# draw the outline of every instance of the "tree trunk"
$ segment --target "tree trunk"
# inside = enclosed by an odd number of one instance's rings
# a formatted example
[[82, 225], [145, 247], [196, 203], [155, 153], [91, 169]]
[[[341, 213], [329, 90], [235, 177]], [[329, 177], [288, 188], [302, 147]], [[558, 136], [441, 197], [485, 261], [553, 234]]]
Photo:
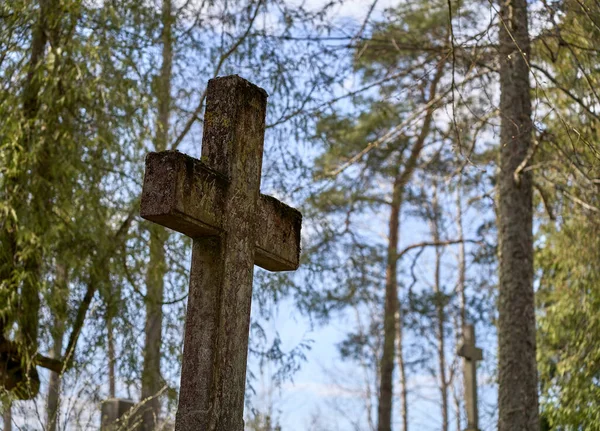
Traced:
[[164, 245], [166, 238], [166, 233], [163, 228], [157, 225], [150, 228], [151, 237], [150, 248], [150, 258], [146, 281], [147, 290], [146, 303], [146, 313], [144, 357], [142, 380], [142, 399], [144, 403], [144, 412], [143, 416], [144, 430], [149, 431], [155, 429], [160, 413], [160, 401], [157, 395], [161, 388], [161, 375], [160, 368], [162, 333], [162, 310], [164, 279], [166, 268]]
[[399, 373], [400, 393], [401, 415], [402, 427], [402, 431], [408, 431], [408, 408], [407, 385], [407, 380], [403, 348], [403, 318], [401, 306], [399, 306], [397, 321], [396, 348]]
[[[446, 373], [445, 338], [445, 302], [444, 293], [441, 284], [441, 255], [442, 251], [440, 246], [435, 246], [435, 261], [434, 282], [435, 302], [437, 326], [436, 332], [438, 356], [439, 380], [439, 386], [441, 399], [442, 431], [448, 431], [448, 383]], [[432, 208], [432, 217], [431, 221], [433, 240], [436, 244], [440, 242], [440, 235], [439, 218], [440, 210], [438, 200], [438, 183], [434, 181], [433, 189]]]
[[[47, 422], [46, 429], [49, 431], [56, 431], [60, 409], [60, 393], [61, 375], [55, 372], [50, 372], [49, 384], [48, 384], [47, 407]], [[61, 359], [62, 349], [63, 343], [64, 325], [61, 333], [59, 329], [55, 329], [56, 333], [53, 337], [53, 345], [52, 358]]]
[[[384, 343], [382, 357], [380, 363], [380, 389], [378, 411], [378, 431], [391, 431], [393, 387], [393, 374], [395, 354], [394, 344], [396, 339], [396, 315], [399, 311], [398, 304], [397, 277], [397, 256], [399, 220], [400, 210], [404, 188], [413, 175], [426, 140], [429, 134], [436, 105], [430, 105], [426, 112], [420, 132], [404, 165], [404, 170], [399, 170], [394, 181], [393, 194], [389, 224], [389, 238], [386, 269], [386, 281], [384, 315]], [[429, 88], [428, 103], [434, 100], [437, 94], [437, 87], [443, 74], [444, 62], [440, 61], [437, 66], [436, 71]]]
[[[456, 210], [457, 238], [460, 242], [458, 244], [459, 249], [458, 260], [458, 272], [457, 291], [459, 299], [459, 310], [458, 317], [455, 321], [455, 326], [454, 330], [456, 339], [456, 343], [457, 349], [461, 344], [461, 338], [463, 329], [466, 323], [466, 295], [465, 291], [466, 283], [466, 266], [464, 237], [462, 203], [461, 197], [462, 189], [462, 177], [458, 176], [458, 186], [456, 192]], [[457, 380], [463, 383], [454, 384], [454, 398], [456, 413], [457, 430], [461, 429], [462, 414], [461, 403], [462, 397], [457, 386], [462, 387], [462, 394], [465, 394], [465, 386], [464, 377]], [[461, 376], [462, 368], [457, 365], [454, 372], [454, 376]]]
[[[167, 271], [164, 250], [168, 234], [164, 227], [152, 224], [150, 228], [150, 259], [146, 279], [146, 317], [145, 332], [144, 365], [142, 377], [142, 397], [147, 407], [144, 411], [143, 418], [144, 430], [149, 431], [156, 429], [160, 412], [160, 401], [158, 397], [162, 384], [160, 367], [162, 336], [162, 306], [164, 291], [164, 277]], [[169, 123], [171, 99], [170, 93], [171, 87], [173, 54], [172, 49], [173, 42], [172, 37], [173, 17], [171, 0], [163, 0], [162, 17], [163, 28], [162, 37], [162, 64], [157, 93], [158, 109], [155, 143], [155, 151], [164, 151], [167, 147], [169, 132]]]
[[4, 409], [3, 414], [3, 421], [4, 431], [12, 431], [12, 402], [8, 400], [6, 400], [3, 404]]
[[499, 381], [499, 431], [539, 431], [539, 424], [533, 277], [532, 198], [532, 173], [526, 169], [532, 149], [532, 137], [531, 100], [528, 65], [530, 50], [526, 0], [507, 0], [500, 2], [500, 21], [499, 25], [501, 98], [500, 103], [501, 126], [499, 190], [499, 310], [498, 331], [499, 353], [498, 373]]
[[458, 390], [456, 385], [453, 385], [454, 390], [453, 391], [453, 399], [456, 412], [455, 418], [456, 424], [456, 428], [457, 430], [461, 430], [462, 417], [461, 406], [461, 397]]
[[[57, 23], [56, 10], [53, 9], [54, 1], [50, 0], [40, 0], [40, 13], [36, 24], [33, 30], [27, 75], [23, 85], [23, 108], [24, 128], [22, 147], [26, 154], [31, 151], [34, 144], [33, 121], [36, 117], [39, 109], [39, 94], [41, 87], [39, 68], [43, 60], [49, 34]], [[40, 301], [38, 285], [39, 271], [41, 263], [41, 251], [37, 250], [26, 254], [27, 258], [22, 263], [28, 276], [24, 278], [19, 299], [19, 330], [21, 339], [30, 355], [37, 351], [38, 332]], [[17, 239], [8, 242], [15, 245], [13, 263], [19, 262], [21, 253]], [[23, 173], [16, 181], [17, 188], [19, 184], [27, 189], [26, 180], [27, 172]], [[47, 206], [50, 200], [36, 195], [36, 199], [43, 199], [42, 206]], [[17, 226], [9, 230], [13, 235], [17, 235]], [[16, 202], [17, 205], [22, 205], [22, 202]]]
[[[65, 331], [65, 323], [67, 319], [68, 279], [68, 273], [67, 268], [63, 265], [57, 265], [55, 289], [53, 293], [53, 300], [58, 302], [54, 304], [53, 317], [52, 339], [53, 339], [52, 357], [56, 359], [62, 359], [63, 340]], [[47, 420], [46, 429], [49, 431], [56, 431], [60, 409], [60, 396], [61, 374], [51, 371], [48, 385], [47, 406]]]
[[94, 290], [98, 289], [102, 297], [106, 307], [106, 311], [104, 316], [106, 327], [107, 353], [108, 382], [109, 390], [109, 398], [116, 398], [116, 371], [117, 361], [115, 345], [115, 335], [114, 322], [119, 313], [122, 299], [120, 290], [111, 282], [108, 258], [111, 254], [107, 252], [106, 259], [100, 259], [95, 265], [92, 283], [97, 286]]
[[396, 323], [398, 310], [397, 269], [397, 252], [399, 232], [399, 218], [401, 208], [403, 185], [399, 174], [394, 183], [393, 196], [389, 220], [389, 234], [386, 269], [385, 296], [384, 321], [384, 340], [382, 357], [380, 362], [381, 378], [378, 411], [378, 431], [391, 431], [393, 388], [393, 375], [395, 355], [394, 346], [396, 335]]
[[[373, 381], [370, 378], [369, 372], [372, 368], [371, 357], [378, 357], [377, 351], [377, 347], [373, 347], [373, 344], [378, 345], [378, 340], [373, 343], [370, 343], [371, 348], [370, 352], [360, 356], [360, 366], [363, 372], [364, 377], [365, 389], [364, 400], [367, 419], [366, 418], [368, 430], [373, 431], [376, 429], [373, 419], [372, 390], [371, 390]], [[356, 320], [361, 336], [368, 336], [368, 329], [366, 332], [362, 323], [361, 312], [356, 304], [353, 308]], [[374, 322], [374, 317], [372, 313], [369, 313], [370, 323]], [[375, 381], [379, 380], [377, 376]]]
[[458, 258], [458, 280], [457, 287], [459, 299], [459, 318], [460, 328], [464, 328], [466, 321], [466, 294], [465, 290], [466, 284], [466, 270], [465, 249], [463, 223], [463, 217], [461, 196], [462, 190], [462, 179], [460, 176], [458, 180], [459, 183], [456, 192], [456, 217], [458, 240], [460, 241], [458, 244], [459, 253]]
[[107, 332], [107, 343], [108, 369], [109, 391], [109, 398], [116, 398], [116, 373], [115, 369], [116, 365], [115, 346], [114, 340], [113, 315], [108, 315], [106, 320]]

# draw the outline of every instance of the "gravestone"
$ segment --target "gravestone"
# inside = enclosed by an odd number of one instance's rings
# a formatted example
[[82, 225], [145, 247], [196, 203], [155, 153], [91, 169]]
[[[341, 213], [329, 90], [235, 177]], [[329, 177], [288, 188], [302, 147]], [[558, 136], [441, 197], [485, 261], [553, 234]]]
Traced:
[[474, 325], [465, 325], [463, 332], [463, 344], [459, 347], [458, 355], [464, 358], [465, 401], [467, 416], [467, 427], [464, 431], [479, 431], [478, 424], [478, 410], [477, 387], [477, 361], [483, 360], [482, 350], [475, 345], [475, 332]]
[[131, 400], [113, 398], [103, 401], [101, 408], [101, 431], [116, 431], [120, 430], [135, 431], [141, 430], [141, 413], [135, 409], [136, 404]]
[[242, 431], [244, 427], [243, 416], [253, 271], [254, 264], [271, 271], [295, 270], [299, 266], [301, 213], [271, 197], [260, 194], [260, 187], [267, 95], [264, 90], [237, 76], [211, 79], [208, 83], [201, 160], [173, 151], [150, 153], [147, 157], [141, 204], [141, 216], [193, 238], [193, 247], [178, 410], [176, 417], [176, 431], [214, 430], [219, 431]]

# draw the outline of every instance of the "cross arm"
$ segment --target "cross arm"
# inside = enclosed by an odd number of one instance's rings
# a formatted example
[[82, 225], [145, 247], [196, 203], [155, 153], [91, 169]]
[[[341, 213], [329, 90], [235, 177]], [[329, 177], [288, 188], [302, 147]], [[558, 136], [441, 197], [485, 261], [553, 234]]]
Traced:
[[[150, 153], [147, 157], [140, 212], [142, 217], [194, 238], [204, 236], [223, 234], [223, 216], [224, 200], [230, 182], [225, 176], [210, 168], [201, 161], [176, 151], [167, 151], [158, 153]], [[296, 269], [299, 264], [301, 213], [272, 197], [260, 194], [256, 218], [256, 243], [255, 264], [271, 271], [286, 271]]]
[[476, 347], [471, 345], [464, 344], [459, 347], [458, 354], [459, 356], [471, 361], [478, 361], [483, 359], [482, 349]]
[[167, 151], [158, 153], [149, 153], [146, 158], [146, 168], [142, 193], [140, 214], [143, 218], [177, 231], [193, 238], [202, 236], [219, 234], [222, 229], [222, 210], [224, 203], [224, 197], [227, 186], [227, 178], [210, 168], [200, 161], [176, 151]]
[[258, 204], [257, 225], [257, 238], [255, 263], [263, 268], [272, 271], [296, 270], [299, 266], [300, 244], [300, 234], [302, 217], [299, 211], [270, 196], [261, 194]]

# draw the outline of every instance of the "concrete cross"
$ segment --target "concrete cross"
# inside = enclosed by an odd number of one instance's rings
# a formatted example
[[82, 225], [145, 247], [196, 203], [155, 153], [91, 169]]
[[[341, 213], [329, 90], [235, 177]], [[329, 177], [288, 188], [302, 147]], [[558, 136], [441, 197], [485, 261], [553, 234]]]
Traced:
[[465, 399], [467, 415], [467, 427], [465, 431], [479, 431], [478, 426], [478, 414], [477, 383], [476, 377], [477, 369], [477, 361], [483, 360], [482, 349], [475, 347], [475, 331], [474, 326], [469, 324], [464, 326], [463, 333], [463, 342], [458, 351], [458, 355], [464, 358]]
[[243, 431], [243, 414], [253, 273], [254, 264], [271, 271], [292, 271], [299, 266], [301, 214], [272, 197], [259, 194], [267, 95], [264, 90], [237, 76], [211, 79], [208, 83], [201, 160], [173, 151], [150, 153], [147, 157], [141, 204], [142, 217], [194, 238], [178, 410], [176, 418], [176, 431]]

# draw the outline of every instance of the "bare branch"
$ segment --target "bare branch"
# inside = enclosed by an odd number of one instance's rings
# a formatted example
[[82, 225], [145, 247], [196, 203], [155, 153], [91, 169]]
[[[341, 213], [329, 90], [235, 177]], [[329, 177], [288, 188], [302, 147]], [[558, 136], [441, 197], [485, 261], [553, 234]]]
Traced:
[[396, 259], [398, 261], [406, 254], [412, 250], [417, 249], [422, 249], [428, 247], [436, 247], [452, 245], [463, 243], [467, 243], [482, 244], [482, 242], [477, 240], [465, 239], [453, 239], [455, 240], [435, 241], [427, 241], [416, 243], [406, 247], [401, 251], [397, 254]]
[[[213, 73], [213, 78], [218, 76], [224, 63], [238, 48], [248, 36], [252, 28], [257, 17], [262, 4], [262, 0], [258, 1], [253, 14], [245, 31], [227, 51], [222, 54]], [[171, 150], [176, 150], [185, 137], [189, 132], [195, 121], [198, 119], [204, 105], [204, 102], [206, 98], [206, 88], [202, 94], [196, 108], [191, 116], [186, 123], [182, 131], [171, 146]]]

